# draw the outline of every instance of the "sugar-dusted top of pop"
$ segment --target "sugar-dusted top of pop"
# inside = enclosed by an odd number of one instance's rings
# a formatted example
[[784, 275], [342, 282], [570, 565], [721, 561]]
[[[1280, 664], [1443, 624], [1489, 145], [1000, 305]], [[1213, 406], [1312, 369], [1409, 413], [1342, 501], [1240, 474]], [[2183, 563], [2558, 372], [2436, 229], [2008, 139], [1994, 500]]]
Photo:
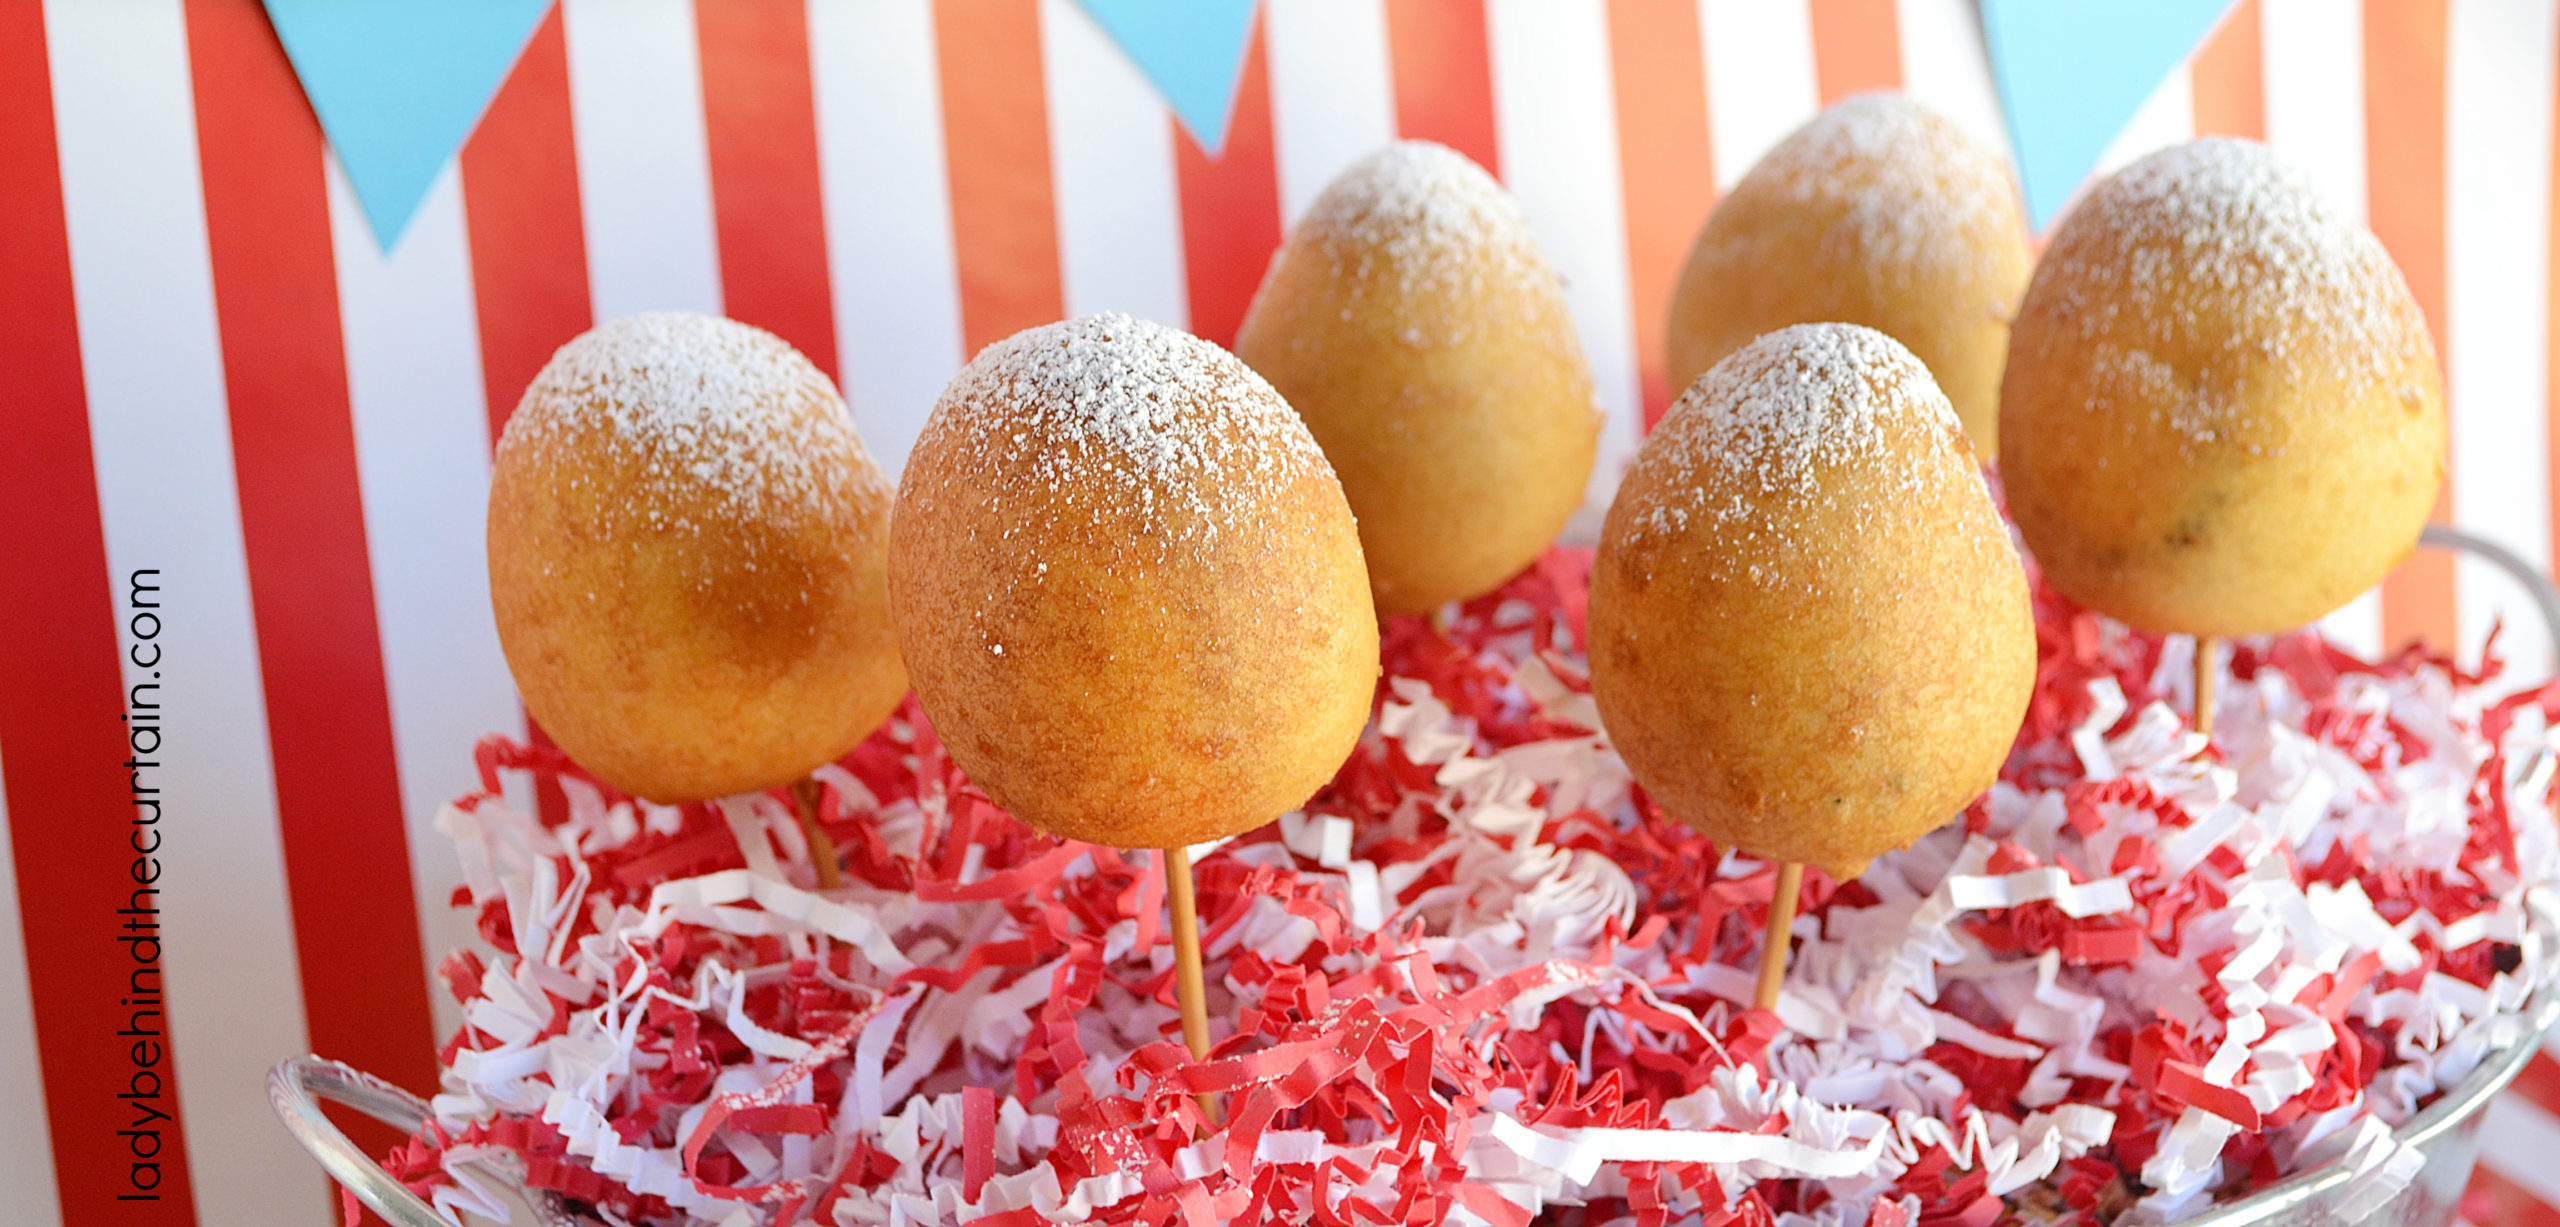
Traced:
[[1677, 531], [1699, 516], [1714, 526], [1754, 520], [1762, 503], [1777, 500], [1821, 501], [1829, 497], [1825, 475], [1841, 466], [1862, 464], [1898, 493], [1916, 494], [1938, 477], [1913, 464], [1887, 464], [1899, 437], [1915, 422], [1961, 436], [1960, 420], [1921, 362], [1898, 342], [1881, 332], [1859, 325], [1825, 323], [1792, 326], [1764, 335], [1715, 365], [1679, 399], [1662, 420], [1647, 450], [1693, 479], [1672, 485], [1639, 522], [1640, 527]]
[[2186, 313], [2159, 302], [2169, 286], [2179, 286], [2182, 299], [2213, 301], [2225, 311], [2232, 342], [2257, 347], [2279, 365], [2320, 359], [2345, 365], [2332, 374], [2378, 380], [2399, 367], [2408, 346], [2426, 344], [2425, 332], [2401, 317], [2409, 298], [2400, 273], [2377, 238], [2321, 195], [2304, 174], [2279, 162], [2266, 145], [2244, 139], [2206, 138], [2156, 151], [2097, 185], [2059, 228], [2029, 294], [2066, 293], [2070, 322], [2051, 342], [2070, 346], [2121, 333], [2118, 318], [2131, 311], [2167, 315], [2152, 327], [2176, 331]]
[[947, 387], [916, 448], [920, 453], [951, 448], [973, 460], [968, 471], [995, 474], [1005, 453], [1025, 458], [991, 494], [1074, 492], [1141, 515], [1148, 536], [1171, 542], [1253, 529], [1261, 514], [1252, 491], [1273, 490], [1331, 468], [1303, 422], [1269, 384], [1226, 350], [1180, 330], [1113, 312], [1028, 329], [987, 347]]
[[1503, 278], [1553, 282], [1519, 204], [1482, 168], [1457, 151], [1430, 141], [1410, 140], [1395, 143], [1361, 158], [1326, 187], [1299, 225], [1334, 244], [1334, 257], [1364, 280], [1376, 276], [1383, 260], [1396, 288], [1408, 295], [1425, 290], [1475, 293], [1489, 288], [1480, 280], [1488, 270]]
[[717, 514], [751, 519], [782, 515], [838, 495], [847, 480], [848, 464], [882, 484], [832, 382], [797, 350], [769, 332], [730, 320], [683, 311], [628, 316], [598, 326], [561, 347], [539, 372], [507, 425], [499, 449], [532, 448], [547, 452], [573, 434], [608, 460], [638, 467], [626, 508], [662, 527], [697, 528], [686, 511], [667, 519], [663, 504], [717, 508]]
[[1855, 95], [1819, 113], [1763, 156], [1736, 191], [1764, 190], [1808, 206], [1828, 205], [1842, 209], [1834, 241], [1843, 245], [1839, 257], [1890, 267], [1923, 267], [1978, 259], [1974, 248], [1956, 238], [1970, 232], [2020, 227], [2010, 174], [2000, 153], [1942, 115], [1896, 92]]

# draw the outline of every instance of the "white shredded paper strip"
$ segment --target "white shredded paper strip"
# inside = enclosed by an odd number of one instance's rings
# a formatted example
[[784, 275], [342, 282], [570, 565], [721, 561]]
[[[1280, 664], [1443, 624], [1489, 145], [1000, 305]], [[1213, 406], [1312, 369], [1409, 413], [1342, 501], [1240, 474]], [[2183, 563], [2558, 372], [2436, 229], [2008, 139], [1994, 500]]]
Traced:
[[[1995, 786], [1980, 833], [1952, 824], [1874, 862], [1864, 881], [1877, 901], [1801, 919], [1766, 1069], [1724, 1068], [1665, 1108], [1663, 1129], [1531, 1127], [1497, 1097], [1460, 1160], [1471, 1182], [1528, 1211], [1624, 1195], [1624, 1162], [1708, 1163], [1730, 1193], [1780, 1177], [1822, 1183], [1828, 1197], [1778, 1227], [1860, 1227], [1879, 1196], [1914, 1209], [1894, 1181], [1936, 1148], [2005, 1196], [2045, 1180], [2113, 1135], [2115, 1112], [2066, 1099], [2075, 1077], [2121, 1083], [2131, 1072], [2100, 1052], [2099, 1034], [2126, 1019], [2176, 1019], [2206, 1057], [2205, 1076], [2268, 1111], [2310, 1088], [2313, 1064], [2337, 1037], [2302, 994], [2368, 953], [2389, 973], [2488, 939], [2517, 943], [2522, 963], [2486, 991], [2437, 973], [2419, 990], [2363, 991], [2348, 1008], [2351, 1020], [2401, 1028], [2395, 1066], [2358, 1101], [2286, 1125], [2272, 1153], [2293, 1168], [2337, 1160], [2356, 1173], [2339, 1211], [2350, 1220], [2405, 1189], [2422, 1158], [2389, 1132], [2425, 1096], [2529, 1032], [2518, 1011], [2555, 970], [2551, 908], [2530, 885], [2560, 880], [2560, 850], [2544, 791], [2555, 756], [2537, 712], [2522, 714], [2507, 746], [2524, 786], [2510, 792], [2520, 866], [2492, 909], [2467, 917], [2387, 922], [2359, 885], [2302, 884], [2295, 868], [2357, 846], [2376, 868], [2433, 865], [2468, 812], [2469, 774], [2422, 755], [2363, 764], [2298, 732], [2305, 701], [2268, 669], [2225, 695], [2217, 761], [2165, 706], [2132, 713], [2112, 680], [2092, 684], [2093, 711], [2057, 748], [2089, 781], [2126, 780], [2175, 805], [2176, 823], [2143, 806], [2102, 804], [2103, 828], [2083, 837], [2059, 791]], [[843, 942], [884, 978], [1003, 934], [1003, 901], [932, 903], [882, 891], [827, 898], [784, 882], [772, 845], [794, 855], [796, 830], [747, 800], [722, 807], [751, 867], [656, 884], [644, 909], [591, 904], [583, 856], [670, 824], [673, 811], [606, 806], [588, 791], [555, 830], [495, 799], [441, 814], [475, 899], [505, 899], [522, 959], [490, 952], [466, 1017], [488, 1042], [456, 1055], [434, 1107], [448, 1128], [506, 1113], [551, 1121], [583, 1163], [692, 1215], [693, 1227], [764, 1227], [774, 1207], [736, 1205], [695, 1189], [675, 1148], [625, 1143], [608, 1120], [647, 1060], [633, 1039], [652, 999], [718, 1016], [749, 1053], [721, 1075], [723, 1090], [765, 1087], [810, 1044], [757, 1027], [742, 1009], [748, 985], [777, 971], [710, 964], [671, 990], [616, 976], [640, 941], [680, 923], [745, 937], [779, 936], [802, 954]], [[1437, 775], [1448, 840], [1422, 859], [1379, 865], [1359, 855], [1367, 833], [1337, 815], [1291, 814], [1279, 842], [1230, 848], [1333, 885], [1352, 925], [1371, 933], [1410, 927], [1443, 977], [1482, 981], [1547, 966], [1544, 984], [1491, 1013], [1491, 1026], [1537, 1027], [1556, 1002], [1642, 1000], [1681, 1027], [1714, 1036], [1751, 993], [1746, 969], [1673, 960], [1670, 940], [1586, 961], [1639, 915], [1635, 881], [1605, 858], [1540, 842], [1551, 824], [1581, 809], [1632, 822], [1628, 772], [1602, 738], [1584, 735], [1487, 752], [1468, 723], [1418, 681], [1393, 678], [1376, 733]], [[960, 1192], [961, 1095], [928, 1079], [958, 1047], [974, 1068], [1010, 1070], [1057, 968], [943, 992], [912, 985], [892, 995], [835, 1062], [843, 1092], [831, 1134], [733, 1148], [755, 1178], [827, 1184], [860, 1144], [897, 1159], [897, 1171], [834, 1202], [834, 1226], [952, 1224], [1013, 1209], [1074, 1223], [1148, 1193], [1135, 1174], [1114, 1171], [1063, 1187], [1046, 1162], [1060, 1123], [1000, 1081], [995, 1145], [1000, 1170], [969, 1203]], [[2144, 873], [2210, 876], [2228, 906], [2190, 922], [2175, 959], [2149, 946], [2129, 965], [2085, 967], [1987, 949], [1967, 927], [1979, 912], [2044, 901], [2074, 919], [2133, 913]], [[2190, 1108], [2162, 1134], [2129, 1223], [2163, 1223], [2201, 1209], [2220, 1180], [2232, 1123]], [[2340, 703], [2393, 718], [2443, 756], [2478, 761], [2444, 678], [2423, 670], [2386, 683], [2350, 676]], [[1173, 1026], [1169, 1008], [1123, 992], [1079, 1022], [1095, 1093], [1117, 1094], [1118, 1061]], [[2024, 1120], [1981, 1110], [1960, 1078], [1925, 1055], [1940, 1042], [2029, 1066]], [[1313, 926], [1270, 900], [1259, 900], [1212, 953], [1289, 961], [1309, 948]], [[1343, 1146], [1310, 1128], [1264, 1132], [1260, 1161], [1372, 1168], [1383, 1142]], [[1589, 703], [1542, 664], [1520, 667], [1509, 699], [1584, 729], [1597, 724]], [[1653, 1034], [1612, 1009], [1591, 1008], [1564, 1047], [1573, 1058]], [[910, 856], [939, 814], [904, 799], [877, 811], [886, 846]], [[466, 1167], [491, 1149], [462, 1146], [445, 1156], [461, 1187], [438, 1193], [439, 1206], [484, 1212], [491, 1199]], [[1180, 1157], [1185, 1173], [1222, 1168], [1224, 1135], [1211, 1134]], [[2163, 869], [2114, 873], [2118, 849], [2147, 839]], [[2004, 843], [2033, 855], [2033, 869], [1983, 872]], [[1675, 1223], [1719, 1210], [1666, 1185]], [[849, 774], [826, 777], [849, 805], [878, 805]], [[1764, 869], [1731, 855], [1708, 871], [1730, 881]], [[597, 913], [597, 934], [567, 941], [582, 908]], [[566, 1031], [548, 1035], [556, 998], [573, 1006]], [[1440, 865], [1452, 884], [1409, 890]]]

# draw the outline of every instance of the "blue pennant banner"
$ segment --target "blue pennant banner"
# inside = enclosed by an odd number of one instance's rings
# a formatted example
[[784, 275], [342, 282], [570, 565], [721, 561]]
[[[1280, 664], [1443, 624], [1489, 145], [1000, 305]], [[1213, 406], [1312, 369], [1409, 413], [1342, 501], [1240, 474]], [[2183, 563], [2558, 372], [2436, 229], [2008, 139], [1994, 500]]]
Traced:
[[265, 0], [265, 8], [381, 246], [391, 248], [444, 164], [460, 148], [539, 23], [552, 0]]
[[2012, 138], [2032, 224], [2041, 231], [2092, 170], [2111, 143], [2169, 73], [2191, 54], [2231, 5], [2233, 0], [1980, 0], [1989, 55]]
[[1158, 90], [1195, 141], [1212, 156], [1221, 154], [1254, 18], [1256, 0], [1080, 0], [1083, 7]]

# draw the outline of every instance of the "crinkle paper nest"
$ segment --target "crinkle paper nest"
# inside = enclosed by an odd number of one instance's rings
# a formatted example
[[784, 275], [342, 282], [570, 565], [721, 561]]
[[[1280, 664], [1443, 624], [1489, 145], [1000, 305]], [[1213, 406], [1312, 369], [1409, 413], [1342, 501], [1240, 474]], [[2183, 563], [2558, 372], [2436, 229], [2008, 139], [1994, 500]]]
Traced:
[[1599, 733], [1578, 650], [1589, 556], [1562, 550], [1449, 619], [1390, 623], [1378, 714], [1352, 760], [1306, 810], [1217, 847], [1197, 864], [1216, 1052], [1194, 1063], [1178, 1038], [1157, 858], [1038, 836], [966, 784], [913, 704], [820, 780], [849, 886], [820, 896], [785, 795], [664, 809], [612, 795], [551, 754], [493, 739], [480, 748], [484, 788], [445, 811], [486, 943], [443, 964], [467, 1021], [447, 1046], [435, 1123], [388, 1158], [393, 1172], [446, 1210], [495, 1210], [470, 1161], [496, 1159], [602, 1221], [633, 1224], [1146, 1223], [1686, 1223], [1845, 1227], [1987, 1227], [2015, 1208], [2045, 1219], [2160, 1222], [2334, 1159], [2357, 1170], [2349, 1210], [2389, 1198], [2419, 1162], [2389, 1131], [2490, 1054], [2531, 1034], [2523, 1008], [2554, 969], [2556, 843], [2548, 798], [2560, 684], [2513, 694], [2416, 652], [2376, 666], [2306, 634], [2237, 644], [2212, 747], [2187, 727], [2189, 643], [2135, 635], [2038, 591], [2039, 679], [2028, 723], [1998, 786], [1954, 821], [1843, 885], [1810, 875], [1784, 998], [1774, 1014], [1746, 1009], [1773, 873], [1654, 811]]

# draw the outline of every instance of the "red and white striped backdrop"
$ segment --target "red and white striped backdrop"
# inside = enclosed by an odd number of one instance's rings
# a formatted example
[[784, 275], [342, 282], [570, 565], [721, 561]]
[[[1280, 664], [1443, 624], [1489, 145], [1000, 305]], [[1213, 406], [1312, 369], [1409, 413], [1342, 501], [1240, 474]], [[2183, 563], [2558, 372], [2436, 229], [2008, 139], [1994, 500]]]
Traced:
[[[267, 1113], [259, 1078], [278, 1057], [313, 1049], [423, 1088], [452, 1011], [428, 972], [467, 932], [444, 905], [459, 872], [430, 823], [439, 803], [469, 786], [474, 738], [525, 727], [488, 618], [480, 536], [492, 437], [550, 350], [594, 321], [654, 307], [723, 312], [776, 330], [837, 375], [875, 452], [898, 464], [943, 381], [979, 345], [1062, 315], [1116, 307], [1227, 341], [1283, 228], [1348, 160], [1398, 135], [1442, 140], [1491, 168], [1518, 195], [1559, 267], [1611, 418], [1603, 458], [1623, 458], [1663, 403], [1662, 318], [1680, 256], [1719, 189], [1823, 102], [1899, 85], [2006, 147], [1972, 3], [1951, 0], [1270, 0], [1250, 47], [1227, 151], [1207, 157], [1072, 0], [563, 0], [388, 256], [378, 248], [255, 0], [0, 0], [0, 779], [0, 1110], [0, 1217], [10, 1222], [320, 1225], [333, 1217], [320, 1177]], [[2140, 112], [2106, 164], [2199, 132], [2263, 136], [2369, 221], [2398, 258], [2436, 331], [2453, 400], [2452, 517], [2550, 560], [2555, 0], [2248, 0]], [[127, 977], [111, 914], [131, 893], [122, 726], [127, 685], [161, 686], [166, 999], [181, 1129], [163, 1156], [168, 1201], [120, 1204]], [[2560, 1225], [2560, 1066], [2546, 1057], [2496, 1111], [2477, 1211], [2495, 1223]], [[2522, 610], [2494, 574], [2421, 559], [2332, 623], [2365, 648], [2417, 634], [2475, 650], [2492, 617]], [[162, 571], [159, 671], [122, 656], [125, 574]], [[2529, 626], [2513, 640], [2527, 669], [2551, 667]]]

